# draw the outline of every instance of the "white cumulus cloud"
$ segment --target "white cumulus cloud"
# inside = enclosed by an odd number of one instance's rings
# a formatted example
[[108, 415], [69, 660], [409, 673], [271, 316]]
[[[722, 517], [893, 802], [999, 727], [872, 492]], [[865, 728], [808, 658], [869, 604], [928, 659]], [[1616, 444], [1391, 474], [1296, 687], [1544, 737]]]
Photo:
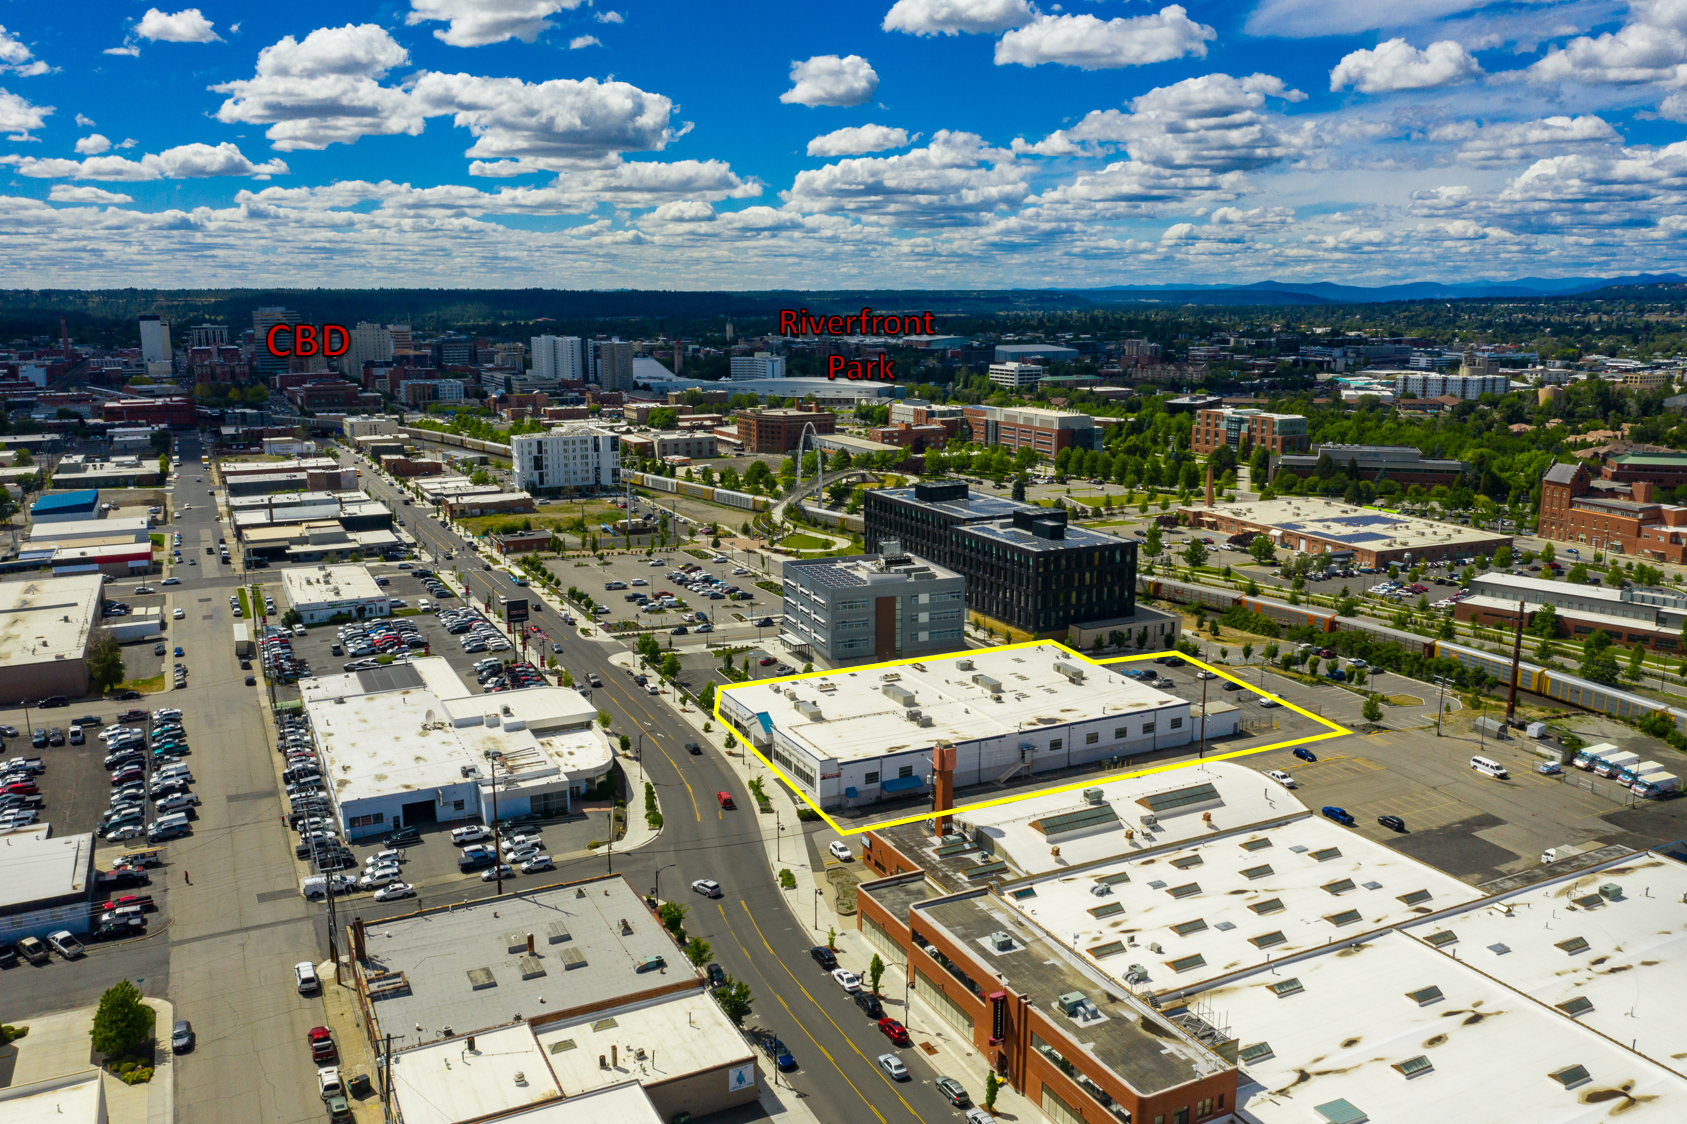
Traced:
[[36, 76], [47, 72], [49, 68], [45, 62], [34, 57], [30, 48], [19, 39], [7, 31], [4, 26], [0, 26], [0, 74], [11, 72], [21, 77]]
[[994, 57], [996, 65], [1017, 64], [1027, 66], [1056, 63], [1088, 70], [1138, 66], [1190, 56], [1205, 57], [1207, 42], [1218, 37], [1214, 29], [1191, 20], [1182, 6], [1173, 4], [1152, 15], [1102, 20], [1092, 15], [1038, 15], [1033, 22], [1005, 34], [997, 44]]
[[1657, 82], [1679, 87], [1687, 83], [1687, 4], [1679, 0], [1641, 0], [1630, 5], [1634, 20], [1617, 30], [1594, 37], [1578, 36], [1560, 48], [1553, 48], [1545, 57], [1528, 68], [1529, 78], [1541, 82], [1572, 82], [1603, 85], [1626, 85]]
[[522, 159], [536, 166], [558, 169], [571, 162], [600, 160], [623, 151], [658, 151], [684, 131], [671, 128], [672, 101], [621, 81], [559, 79], [531, 84], [515, 78], [497, 78], [429, 73], [419, 77], [412, 90], [413, 111], [426, 116], [451, 115], [456, 126], [468, 129], [477, 140], [464, 155], [483, 160]]
[[215, 146], [199, 143], [178, 146], [156, 154], [146, 154], [138, 161], [118, 156], [92, 156], [80, 161], [63, 159], [8, 156], [0, 158], [0, 164], [10, 164], [23, 176], [34, 178], [59, 178], [131, 182], [171, 179], [246, 176], [263, 179], [290, 171], [285, 163], [277, 158], [257, 165], [245, 157], [233, 143], [225, 142]]
[[794, 87], [780, 96], [780, 101], [789, 104], [848, 107], [862, 104], [872, 98], [878, 87], [879, 77], [866, 59], [854, 54], [846, 56], [828, 55], [816, 56], [804, 61], [792, 61], [790, 74]]
[[104, 49], [103, 54], [115, 56], [121, 56], [138, 57], [140, 53], [139, 48], [131, 45]]
[[79, 113], [75, 117], [75, 124], [79, 127], [91, 128], [95, 126], [96, 122], [83, 114]]
[[333, 143], [351, 143], [366, 135], [421, 134], [426, 122], [407, 92], [382, 86], [378, 80], [409, 61], [408, 52], [378, 25], [347, 25], [343, 27], [317, 29], [300, 41], [289, 35], [259, 52], [256, 77], [209, 87], [214, 91], [230, 95], [215, 114], [222, 123], [270, 124], [266, 135], [276, 149], [321, 149]]
[[97, 155], [107, 151], [112, 147], [110, 140], [101, 134], [94, 133], [77, 141], [74, 147], [75, 152], [82, 155]]
[[1450, 122], [1430, 129], [1427, 134], [1429, 141], [1461, 143], [1456, 157], [1462, 163], [1483, 166], [1513, 164], [1575, 151], [1580, 146], [1621, 144], [1621, 137], [1611, 125], [1597, 115], [1589, 114], [1577, 117], [1556, 116], [1525, 122], [1504, 122], [1480, 125], [1474, 122]]
[[906, 129], [869, 124], [863, 126], [842, 128], [814, 138], [807, 145], [807, 154], [811, 156], [830, 157], [861, 154], [906, 146], [911, 142]]
[[898, 0], [882, 20], [882, 30], [904, 32], [922, 36], [995, 33], [1022, 26], [1032, 21], [1037, 14], [1027, 0]]
[[448, 22], [448, 28], [433, 31], [434, 37], [450, 45], [462, 47], [482, 46], [517, 39], [529, 43], [535, 42], [541, 33], [555, 26], [548, 18], [560, 11], [576, 9], [589, 0], [411, 0], [405, 23], [412, 26], [428, 22]]
[[51, 202], [111, 205], [133, 203], [133, 198], [126, 194], [112, 192], [90, 186], [73, 186], [65, 184], [54, 184], [48, 196]]
[[927, 147], [891, 157], [856, 157], [798, 173], [790, 190], [782, 194], [789, 210], [853, 214], [876, 224], [931, 226], [969, 225], [982, 222], [1000, 210], [1020, 204], [1029, 194], [1029, 168], [1020, 166], [1009, 151], [989, 147], [978, 135], [942, 130], [935, 134]]
[[201, 43], [220, 42], [221, 38], [215, 33], [213, 22], [206, 18], [198, 8], [185, 9], [175, 13], [167, 13], [155, 8], [149, 8], [134, 29], [135, 35], [146, 40], [181, 43]]
[[618, 12], [612, 10], [602, 12], [594, 13], [594, 21], [604, 24], [623, 24], [625, 21], [624, 16]]
[[46, 117], [55, 112], [54, 107], [33, 104], [23, 97], [11, 93], [0, 86], [0, 132], [15, 134], [11, 139], [26, 139], [29, 131], [43, 126]]
[[1412, 47], [1403, 37], [1385, 41], [1374, 49], [1359, 49], [1345, 56], [1330, 72], [1330, 89], [1335, 92], [1350, 85], [1365, 93], [1438, 88], [1470, 80], [1482, 74], [1482, 69], [1475, 58], [1458, 41], [1438, 40], [1422, 50]]
[[581, 35], [570, 40], [569, 47], [572, 51], [592, 46], [602, 46], [601, 42], [597, 37], [590, 35]]

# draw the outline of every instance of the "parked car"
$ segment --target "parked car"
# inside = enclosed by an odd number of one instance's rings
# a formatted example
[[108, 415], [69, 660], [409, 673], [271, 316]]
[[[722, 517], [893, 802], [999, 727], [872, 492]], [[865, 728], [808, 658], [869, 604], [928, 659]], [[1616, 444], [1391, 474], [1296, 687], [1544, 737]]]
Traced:
[[710, 898], [718, 898], [723, 895], [719, 883], [711, 879], [697, 879], [691, 885], [693, 890]]
[[850, 862], [854, 855], [849, 849], [848, 845], [839, 840], [834, 840], [828, 844], [828, 852], [836, 859], [841, 862]]
[[834, 979], [845, 991], [853, 994], [861, 989], [861, 983], [858, 976], [846, 969], [840, 967], [832, 970], [831, 974]]
[[1384, 814], [1377, 817], [1377, 823], [1395, 832], [1400, 833], [1406, 831], [1406, 826], [1404, 820], [1397, 816]]
[[934, 1082], [934, 1087], [948, 1099], [952, 1106], [959, 1108], [967, 1107], [970, 1099], [967, 1092], [960, 1082], [949, 1076], [939, 1076]]
[[877, 1060], [881, 1069], [894, 1080], [899, 1082], [910, 1080], [909, 1071], [896, 1055], [887, 1053], [879, 1056]]
[[911, 1046], [911, 1040], [905, 1027], [901, 1022], [889, 1017], [883, 1017], [878, 1020], [878, 1029], [897, 1046]]
[[1336, 806], [1324, 806], [1321, 810], [1321, 814], [1333, 821], [1351, 827], [1355, 822], [1353, 816], [1344, 809]]
[[1317, 757], [1313, 752], [1303, 747], [1296, 747], [1292, 752], [1294, 757], [1303, 761], [1310, 762], [1317, 762]]
[[309, 961], [303, 961], [296, 964], [294, 969], [297, 988], [300, 994], [311, 994], [319, 989], [320, 985], [314, 964]]
[[178, 1054], [189, 1052], [193, 1049], [196, 1043], [196, 1037], [190, 1021], [186, 1020], [175, 1020], [171, 1036], [171, 1048], [173, 1053]]
[[881, 1002], [878, 997], [865, 988], [855, 993], [853, 997], [856, 1004], [870, 1018], [876, 1021], [885, 1017], [885, 1013]]
[[337, 1049], [329, 1029], [319, 1025], [307, 1032], [307, 1043], [311, 1051], [313, 1061], [320, 1063], [335, 1060], [337, 1056]]
[[1290, 789], [1296, 788], [1297, 784], [1290, 774], [1281, 770], [1267, 770], [1264, 775], [1268, 778], [1272, 780], [1284, 787]]

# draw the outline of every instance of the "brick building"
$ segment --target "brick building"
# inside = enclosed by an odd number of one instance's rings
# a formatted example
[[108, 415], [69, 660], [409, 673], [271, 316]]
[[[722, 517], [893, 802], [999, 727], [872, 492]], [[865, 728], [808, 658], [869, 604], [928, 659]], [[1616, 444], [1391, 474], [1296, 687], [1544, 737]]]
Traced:
[[1100, 447], [1101, 433], [1090, 415], [1032, 407], [1012, 408], [984, 406], [965, 406], [962, 412], [971, 440], [989, 447], [999, 446], [1015, 452], [1019, 447], [1030, 447], [1045, 459], [1052, 459], [1064, 448], [1096, 449]]
[[1596, 488], [1585, 464], [1555, 464], [1543, 478], [1537, 531], [1541, 538], [1588, 545], [1597, 550], [1647, 557], [1656, 560], [1677, 563], [1687, 562], [1687, 507], [1659, 503], [1652, 499], [1656, 484], [1651, 480], [1635, 479], [1627, 483], [1602, 479]]
[[1250, 408], [1198, 409], [1191, 437], [1192, 452], [1199, 457], [1209, 456], [1221, 445], [1228, 445], [1240, 455], [1245, 447], [1266, 448], [1274, 455], [1304, 452], [1310, 447], [1306, 418], [1301, 415], [1270, 413]]
[[899, 423], [870, 429], [868, 435], [871, 440], [910, 449], [918, 454], [929, 450], [941, 449], [950, 435], [948, 428], [940, 424], [925, 424]]
[[358, 406], [360, 393], [357, 385], [337, 380], [307, 383], [287, 388], [283, 393], [298, 409], [314, 411]]
[[193, 426], [196, 421], [196, 409], [193, 401], [183, 396], [157, 399], [125, 399], [105, 403], [102, 408], [102, 416], [107, 423], [161, 425], [176, 427]]
[[817, 434], [830, 434], [836, 431], [836, 416], [830, 412], [813, 409], [756, 409], [740, 411], [736, 416], [737, 430], [746, 452], [762, 454], [782, 454], [794, 451], [806, 426], [812, 424]]
[[1687, 453], [1661, 450], [1646, 450], [1621, 453], [1607, 458], [1600, 471], [1601, 479], [1627, 483], [1646, 481], [1657, 487], [1669, 488], [1687, 485]]

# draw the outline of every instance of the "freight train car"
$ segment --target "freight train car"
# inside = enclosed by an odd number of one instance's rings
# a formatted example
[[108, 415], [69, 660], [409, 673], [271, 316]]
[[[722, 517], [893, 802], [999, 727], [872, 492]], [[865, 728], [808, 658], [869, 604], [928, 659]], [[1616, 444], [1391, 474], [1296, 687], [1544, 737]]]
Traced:
[[1359, 633], [1379, 642], [1399, 644], [1403, 649], [1425, 657], [1434, 656], [1436, 641], [1428, 637], [1387, 626], [1368, 618], [1344, 616], [1336, 616], [1331, 631]]
[[1311, 627], [1320, 633], [1334, 631], [1335, 611], [1315, 606], [1295, 605], [1273, 599], [1242, 595], [1236, 601], [1250, 612], [1254, 612], [1287, 628]]

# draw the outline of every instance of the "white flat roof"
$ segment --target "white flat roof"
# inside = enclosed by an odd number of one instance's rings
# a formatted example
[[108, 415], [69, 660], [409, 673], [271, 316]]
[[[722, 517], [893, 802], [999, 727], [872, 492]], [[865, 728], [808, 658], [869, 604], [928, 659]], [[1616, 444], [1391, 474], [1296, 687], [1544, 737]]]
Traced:
[[281, 569], [280, 575], [289, 605], [303, 609], [308, 606], [353, 601], [368, 601], [387, 598], [387, 594], [376, 582], [366, 566], [361, 564], [341, 564], [322, 566], [304, 566]]
[[[1457, 939], [1435, 955], [1455, 956], [1550, 1008], [1582, 997], [1592, 1003], [1575, 1020], [1618, 1041], [1630, 1041], [1639, 1052], [1687, 1075], [1687, 1005], [1681, 1001], [1687, 993], [1687, 865], [1652, 853], [1640, 853], [1620, 862], [1495, 898], [1511, 910], [1507, 913], [1480, 907], [1405, 930], [1422, 941], [1434, 933], [1451, 931]], [[1600, 885], [1620, 886], [1621, 896], [1608, 900], [1600, 896]], [[1559, 945], [1579, 939], [1587, 943], [1567, 950]], [[1687, 1105], [1677, 1106], [1677, 1117], [1687, 1118]]]
[[21, 1085], [0, 1089], [0, 1115], [10, 1124], [95, 1124], [106, 1119], [101, 1070], [85, 1069], [79, 1072]]
[[[420, 686], [368, 691], [361, 673], [346, 673], [300, 680], [300, 688], [337, 797], [341, 801], [462, 784], [465, 766], [478, 767], [486, 776], [485, 752], [501, 753], [510, 773], [500, 772], [501, 787], [600, 774], [613, 756], [607, 737], [594, 724], [596, 712], [575, 690], [551, 687], [473, 696], [442, 656], [414, 658], [409, 665], [423, 681]], [[486, 715], [496, 716], [496, 725], [486, 725]]]
[[[1256, 770], [1235, 762], [1207, 761], [1148, 775], [1100, 782], [1088, 787], [1101, 789], [1103, 802], [1114, 806], [1120, 820], [1102, 828], [1052, 838], [1031, 824], [1045, 817], [1092, 807], [1079, 790], [1039, 795], [958, 815], [955, 821], [994, 840], [994, 852], [1025, 874], [1038, 874], [1212, 835], [1216, 829], [1229, 829], [1280, 818], [1305, 810], [1301, 801]], [[1138, 801], [1208, 783], [1215, 789], [1214, 799], [1182, 804], [1155, 812], [1158, 822], [1152, 831], [1144, 830], [1140, 817], [1152, 810]], [[1051, 843], [1061, 846], [1058, 858], [1050, 854]], [[1210, 811], [1212, 826], [1201, 818]], [[1126, 829], [1133, 831], [1133, 839], [1125, 839]]]
[[[983, 651], [936, 657], [894, 668], [820, 673], [772, 683], [756, 683], [724, 689], [725, 697], [755, 713], [765, 713], [779, 730], [804, 746], [817, 759], [851, 760], [876, 757], [945, 740], [960, 744], [1016, 735], [1046, 725], [1059, 725], [1188, 703], [1182, 699], [1124, 677], [1119, 671], [1072, 655], [1052, 644], [1001, 651]], [[884, 692], [888, 685], [914, 693], [912, 705], [933, 720], [928, 727], [907, 721], [904, 704]], [[990, 676], [1003, 686], [997, 702], [986, 688], [973, 683], [974, 675]], [[1074, 683], [1054, 668], [1055, 663], [1074, 665], [1083, 672], [1083, 683]], [[813, 720], [797, 709], [797, 702], [817, 702], [822, 717]], [[971, 660], [972, 670], [960, 670], [956, 662]]]
[[[1052, 875], [1035, 883], [1035, 896], [1010, 900], [1015, 909], [1092, 960], [1122, 988], [1127, 967], [1138, 963], [1147, 969], [1146, 988], [1156, 991], [1182, 986], [1318, 947], [1480, 897], [1469, 885], [1306, 812], [1293, 819], [1252, 830], [1235, 832], [1150, 856], [1097, 865], [1071, 875]], [[1092, 892], [1101, 882], [1112, 883], [1102, 897]]]
[[69, 576], [46, 578], [31, 576], [25, 580], [0, 582], [0, 652], [8, 665], [82, 659], [85, 654], [89, 634], [102, 601], [103, 579], [99, 572]]
[[126, 538], [135, 541], [145, 541], [149, 532], [148, 518], [144, 516], [114, 516], [102, 519], [72, 520], [33, 524], [27, 541], [33, 546], [78, 539]]
[[[577, 1020], [548, 1024], [536, 1032], [564, 1093], [570, 1096], [630, 1080], [653, 1085], [752, 1060], [755, 1054], [708, 993], [700, 990], [628, 1006], [601, 1010]], [[598, 1055], [609, 1056], [611, 1044], [617, 1047], [618, 1064], [605, 1069], [598, 1066]], [[573, 1042], [573, 1047], [556, 1048], [563, 1042]], [[611, 1018], [615, 1026], [601, 1026]]]
[[393, 1054], [391, 1065], [392, 1087], [406, 1124], [450, 1124], [479, 1119], [561, 1098], [561, 1091], [528, 1024], [520, 1023], [499, 1029], [474, 1034], [474, 1050], [469, 1050], [467, 1037], [451, 1038]]
[[[1373, 1121], [1431, 1121], [1435, 1124], [1487, 1124], [1495, 1120], [1590, 1124], [1613, 1120], [1666, 1124], [1687, 1115], [1687, 1081], [1483, 976], [1491, 965], [1484, 954], [1477, 971], [1393, 931], [1350, 949], [1343, 946], [1191, 996], [1200, 1010], [1217, 1013], [1244, 1051], [1237, 1107], [1246, 1118], [1264, 1124], [1315, 1124], [1332, 1118], [1317, 1109], [1343, 1100]], [[1394, 1067], [1422, 1058], [1430, 1065], [1410, 1078]], [[1549, 1076], [1575, 1066], [1585, 1067], [1587, 1077], [1565, 1075], [1572, 1088]], [[1441, 993], [1422, 1002], [1408, 994], [1433, 987]], [[1281, 996], [1271, 988], [1298, 980], [1299, 989]], [[1270, 1052], [1249, 1061], [1250, 1048], [1264, 1045]]]
[[86, 892], [94, 837], [88, 833], [48, 838], [45, 831], [12, 833], [0, 839], [0, 909], [22, 906], [32, 902]]
[[517, 1121], [521, 1124], [666, 1124], [638, 1082], [624, 1082], [619, 1085], [512, 1113], [499, 1119]]
[[1210, 508], [1194, 504], [1184, 505], [1184, 509], [1199, 514], [1232, 518], [1299, 536], [1304, 535], [1332, 541], [1341, 546], [1369, 550], [1393, 550], [1425, 546], [1474, 545], [1511, 540], [1512, 536], [1436, 521], [1400, 515], [1316, 497], [1295, 496], [1270, 500], [1216, 505]]

